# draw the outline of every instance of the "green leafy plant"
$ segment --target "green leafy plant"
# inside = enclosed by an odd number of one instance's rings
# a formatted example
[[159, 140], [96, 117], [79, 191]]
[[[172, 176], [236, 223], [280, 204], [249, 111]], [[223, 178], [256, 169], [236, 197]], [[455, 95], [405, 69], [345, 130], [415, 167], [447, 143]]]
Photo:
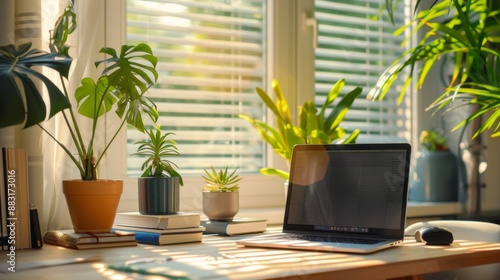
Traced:
[[[467, 117], [456, 125], [452, 130], [456, 130], [474, 121], [481, 123], [472, 137], [476, 137], [484, 131], [492, 129], [492, 137], [500, 136], [498, 119], [500, 115], [500, 2], [496, 0], [473, 0], [469, 1], [461, 0], [436, 0], [431, 7], [418, 12], [411, 23], [396, 30], [395, 35], [400, 34], [413, 26], [407, 41], [418, 31], [422, 31], [424, 35], [416, 45], [401, 55], [380, 78], [376, 86], [370, 93], [372, 97], [382, 99], [388, 90], [398, 78], [403, 77], [405, 82], [400, 94], [400, 102], [413, 81], [417, 88], [421, 87], [426, 79], [429, 72], [436, 62], [442, 60], [447, 56], [453, 58], [453, 71], [450, 83], [441, 95], [431, 103], [427, 110], [433, 110], [446, 112], [466, 106], [473, 106], [473, 111]], [[388, 11], [394, 10], [394, 4], [387, 4]], [[399, 3], [395, 0], [388, 3]]]
[[422, 146], [426, 148], [429, 151], [446, 151], [449, 149], [447, 144], [446, 143], [446, 139], [441, 131], [441, 134], [438, 130], [434, 129], [429, 129], [431, 130], [424, 130], [421, 132], [419, 140]]
[[227, 166], [224, 170], [220, 169], [218, 172], [212, 165], [210, 170], [204, 169], [206, 176], [202, 175], [206, 183], [204, 190], [210, 192], [234, 192], [239, 190], [238, 182], [243, 179], [236, 174], [237, 169], [234, 169], [230, 174]]
[[[239, 117], [249, 121], [258, 131], [263, 140], [270, 144], [274, 151], [280, 156], [290, 163], [293, 146], [297, 144], [311, 144], [332, 143], [335, 141], [346, 143], [354, 143], [360, 132], [359, 128], [355, 130], [348, 136], [346, 129], [340, 126], [348, 110], [351, 106], [356, 98], [362, 93], [362, 89], [357, 87], [344, 95], [336, 105], [332, 107], [329, 113], [327, 114], [329, 107], [340, 95], [345, 82], [343, 78], [334, 84], [321, 107], [319, 111], [312, 100], [306, 102], [300, 107], [298, 124], [297, 126], [292, 118], [289, 105], [282, 92], [278, 81], [273, 80], [272, 85], [275, 97], [275, 102], [264, 90], [257, 88], [258, 95], [275, 116], [275, 128], [259, 120], [246, 115], [240, 114]], [[273, 168], [261, 168], [260, 173], [267, 175], [275, 175], [287, 180], [289, 177], [289, 172]]]
[[137, 153], [131, 155], [143, 156], [147, 158], [140, 169], [144, 171], [141, 177], [179, 177], [179, 184], [183, 186], [183, 181], [181, 175], [174, 169], [179, 167], [171, 161], [166, 159], [167, 157], [178, 156], [180, 155], [178, 151], [177, 144], [174, 140], [166, 138], [175, 133], [170, 132], [166, 133], [162, 133], [160, 126], [155, 126], [153, 129], [145, 131], [149, 138], [144, 140], [137, 141], [135, 144], [139, 145]]
[[[119, 52], [111, 48], [103, 47], [99, 52], [110, 57], [95, 63], [96, 68], [102, 67], [101, 76], [96, 79], [85, 77], [74, 94], [76, 105], [72, 106], [67, 85], [72, 59], [69, 55], [69, 47], [65, 45], [69, 35], [76, 29], [76, 16], [71, 2], [56, 23], [50, 41], [50, 53], [32, 47], [31, 43], [19, 45], [0, 46], [0, 87], [3, 91], [0, 95], [0, 128], [24, 123], [24, 127], [36, 125], [46, 132], [66, 153], [78, 169], [82, 180], [96, 180], [98, 166], [106, 152], [124, 125], [128, 124], [144, 132], [143, 114], [146, 113], [154, 122], [158, 117], [155, 104], [145, 96], [148, 88], [155, 84], [158, 74], [155, 68], [158, 60], [152, 53], [151, 48], [145, 44], [135, 46], [123, 45]], [[95, 154], [96, 136], [97, 126], [105, 124], [100, 118], [113, 110], [121, 121], [111, 138], [107, 139], [100, 156]], [[66, 146], [40, 124], [47, 118], [47, 107], [50, 108], [48, 119], [61, 112], [64, 118], [64, 124], [75, 147]], [[92, 122], [89, 139], [84, 139], [77, 119], [75, 109], [80, 115], [90, 118]], [[53, 81], [42, 72], [44, 68], [50, 68], [58, 74], [62, 85], [58, 88]], [[47, 91], [49, 99], [45, 102], [36, 84], [41, 84]]]

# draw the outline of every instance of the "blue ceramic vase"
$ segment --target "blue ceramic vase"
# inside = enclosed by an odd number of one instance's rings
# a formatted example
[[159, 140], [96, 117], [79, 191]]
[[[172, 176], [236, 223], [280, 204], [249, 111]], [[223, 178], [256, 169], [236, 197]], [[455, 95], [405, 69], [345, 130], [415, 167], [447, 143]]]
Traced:
[[413, 173], [410, 187], [409, 196], [409, 201], [432, 202], [450, 202], [458, 200], [459, 186], [459, 173], [457, 157], [451, 151], [431, 151], [423, 148], [418, 151], [416, 158], [416, 162], [415, 169]]

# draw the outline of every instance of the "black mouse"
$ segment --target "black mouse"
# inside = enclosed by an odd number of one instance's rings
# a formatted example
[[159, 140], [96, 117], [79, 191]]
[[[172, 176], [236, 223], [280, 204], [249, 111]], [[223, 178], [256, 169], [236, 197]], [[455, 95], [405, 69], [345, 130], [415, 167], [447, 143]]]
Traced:
[[415, 232], [415, 239], [420, 242], [424, 242], [428, 245], [449, 245], [454, 241], [453, 236], [451, 232], [447, 229], [442, 227], [430, 226], [432, 227], [427, 227], [420, 229]]

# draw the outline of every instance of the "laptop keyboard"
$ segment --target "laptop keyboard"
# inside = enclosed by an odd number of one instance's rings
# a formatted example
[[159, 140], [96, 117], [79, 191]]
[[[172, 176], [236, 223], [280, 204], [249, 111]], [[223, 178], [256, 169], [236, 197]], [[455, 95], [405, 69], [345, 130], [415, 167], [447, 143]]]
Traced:
[[343, 243], [358, 244], [375, 244], [381, 242], [381, 240], [368, 239], [354, 238], [332, 237], [324, 236], [317, 236], [295, 235], [283, 235], [283, 238], [290, 240], [303, 240], [321, 242]]

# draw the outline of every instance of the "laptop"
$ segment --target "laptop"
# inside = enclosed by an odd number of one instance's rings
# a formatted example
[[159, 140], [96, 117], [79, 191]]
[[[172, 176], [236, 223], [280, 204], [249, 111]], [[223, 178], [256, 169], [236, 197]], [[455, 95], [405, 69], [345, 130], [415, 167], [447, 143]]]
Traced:
[[318, 144], [296, 145], [292, 153], [290, 174], [282, 233], [264, 234], [254, 237], [237, 240], [236, 243], [244, 246], [356, 253], [370, 253], [390, 247], [403, 242], [406, 216], [411, 146], [406, 143], [393, 143], [389, 144]]

